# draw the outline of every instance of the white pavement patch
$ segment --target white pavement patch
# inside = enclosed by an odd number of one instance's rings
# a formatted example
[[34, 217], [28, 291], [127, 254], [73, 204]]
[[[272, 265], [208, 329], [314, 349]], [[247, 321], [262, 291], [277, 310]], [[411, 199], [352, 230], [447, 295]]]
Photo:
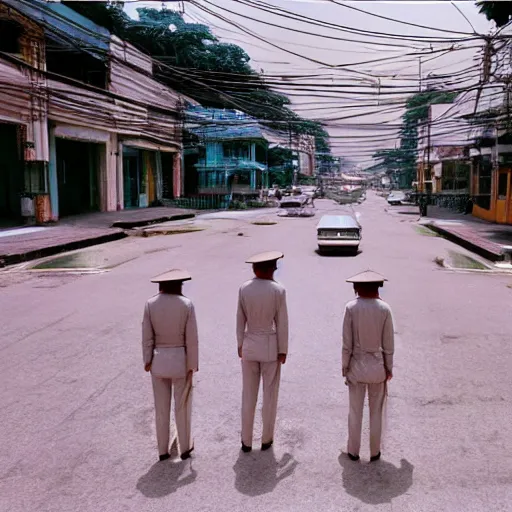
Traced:
[[434, 220], [435, 224], [440, 225], [463, 225], [463, 223], [458, 221], [446, 220]]
[[198, 219], [243, 219], [249, 217], [254, 217], [262, 215], [267, 215], [276, 213], [277, 209], [275, 208], [265, 208], [261, 209], [241, 211], [233, 210], [235, 211], [226, 211], [203, 214], [197, 216]]
[[52, 228], [44, 227], [31, 227], [29, 228], [21, 228], [4, 231], [0, 231], [0, 238], [4, 237], [24, 235], [36, 232], [47, 230]]

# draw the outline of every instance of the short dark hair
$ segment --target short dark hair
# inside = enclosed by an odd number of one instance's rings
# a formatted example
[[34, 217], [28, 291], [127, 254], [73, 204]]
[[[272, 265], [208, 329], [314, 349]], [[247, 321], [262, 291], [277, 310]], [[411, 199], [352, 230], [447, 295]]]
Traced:
[[384, 287], [382, 282], [367, 282], [365, 283], [354, 283], [354, 287], [356, 290], [360, 290], [365, 292], [368, 293], [372, 293], [377, 292], [380, 287]]
[[183, 284], [183, 282], [181, 281], [167, 281], [159, 283], [159, 291], [165, 294], [174, 294], [178, 291], [180, 291]]
[[277, 260], [273, 260], [271, 261], [267, 261], [263, 262], [255, 263], [253, 265], [254, 270], [258, 270], [264, 272], [274, 270], [277, 268]]

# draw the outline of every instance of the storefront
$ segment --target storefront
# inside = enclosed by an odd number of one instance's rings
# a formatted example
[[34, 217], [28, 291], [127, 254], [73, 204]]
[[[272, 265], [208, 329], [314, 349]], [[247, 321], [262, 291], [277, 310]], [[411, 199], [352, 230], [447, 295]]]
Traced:
[[179, 152], [160, 149], [150, 149], [150, 143], [124, 141], [122, 145], [122, 195], [124, 208], [141, 208], [158, 204], [163, 199], [172, 199], [180, 196], [180, 188], [181, 156]]
[[160, 180], [161, 157], [159, 152], [146, 150], [138, 148], [123, 145], [123, 190], [124, 208], [142, 208], [150, 206], [156, 201], [157, 195], [157, 184]]
[[99, 187], [101, 160], [105, 152], [103, 144], [56, 138], [56, 145], [59, 213], [60, 217], [96, 211], [100, 211], [101, 200]]
[[492, 150], [488, 148], [479, 152], [480, 154], [474, 158], [473, 167], [474, 200], [473, 215], [484, 220], [501, 224], [512, 224], [512, 146], [500, 146], [499, 161], [499, 169], [493, 169], [493, 158], [495, 158]]
[[23, 179], [23, 165], [18, 142], [18, 136], [17, 125], [13, 124], [0, 124], [0, 225], [14, 223], [21, 221], [21, 194], [24, 188]]

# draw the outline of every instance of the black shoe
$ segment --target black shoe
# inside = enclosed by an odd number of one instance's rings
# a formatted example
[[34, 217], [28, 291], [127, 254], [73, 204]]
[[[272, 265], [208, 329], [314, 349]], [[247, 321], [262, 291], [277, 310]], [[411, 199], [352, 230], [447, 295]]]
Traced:
[[273, 441], [271, 441], [267, 443], [262, 443], [261, 448], [262, 451], [265, 451], [271, 448], [273, 444]]
[[252, 451], [252, 448], [253, 447], [245, 445], [242, 441], [242, 445], [241, 449], [244, 453], [248, 453]]
[[159, 461], [164, 461], [170, 458], [170, 456], [167, 452], [167, 454], [160, 455], [159, 457]]
[[194, 447], [192, 447], [192, 448], [185, 452], [180, 455], [181, 460], [186, 460], [190, 458], [191, 456], [191, 454], [194, 449]]
[[350, 459], [350, 460], [355, 461], [356, 461], [360, 460], [360, 456], [359, 455], [355, 455], [348, 453], [347, 454]]
[[377, 455], [373, 456], [370, 458], [370, 462], [378, 461], [381, 457], [381, 453], [380, 451]]

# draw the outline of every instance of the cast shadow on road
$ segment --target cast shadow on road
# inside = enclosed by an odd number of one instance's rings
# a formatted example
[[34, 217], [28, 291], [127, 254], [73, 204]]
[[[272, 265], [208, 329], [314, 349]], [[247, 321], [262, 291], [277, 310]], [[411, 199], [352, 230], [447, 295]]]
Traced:
[[373, 463], [369, 463], [353, 462], [348, 458], [346, 453], [340, 453], [339, 462], [343, 470], [343, 485], [347, 493], [365, 503], [374, 505], [388, 503], [393, 499], [406, 493], [413, 483], [413, 472], [414, 466], [405, 459], [401, 459], [400, 467], [396, 467], [390, 463], [382, 459]]
[[357, 256], [363, 252], [361, 250], [357, 250], [357, 252], [353, 250], [348, 250], [338, 249], [336, 250], [332, 249], [328, 251], [324, 250], [320, 251], [319, 249], [316, 249], [315, 252], [318, 256], [323, 257], [334, 257], [353, 258]]
[[237, 461], [233, 467], [236, 475], [235, 482], [236, 489], [242, 494], [253, 497], [265, 494], [270, 493], [275, 489], [279, 482], [292, 475], [298, 463], [291, 454], [285, 453], [278, 463], [272, 448], [266, 452], [256, 451], [249, 454], [241, 452]]
[[145, 496], [149, 498], [160, 498], [176, 492], [179, 488], [193, 483], [197, 477], [197, 473], [192, 467], [191, 461], [185, 461], [173, 462], [170, 458], [169, 460], [155, 463], [149, 470], [149, 471], [138, 480], [137, 489]]

